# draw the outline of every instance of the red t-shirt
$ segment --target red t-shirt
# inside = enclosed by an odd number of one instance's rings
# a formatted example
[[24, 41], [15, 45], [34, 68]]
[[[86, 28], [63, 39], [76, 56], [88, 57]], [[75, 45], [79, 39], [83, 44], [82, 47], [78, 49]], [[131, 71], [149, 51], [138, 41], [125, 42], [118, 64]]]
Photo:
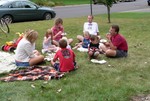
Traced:
[[116, 35], [111, 37], [111, 41], [113, 45], [117, 47], [118, 50], [121, 50], [128, 51], [128, 45], [126, 40], [122, 35], [118, 34], [116, 34]]
[[[63, 26], [59, 27], [55, 26], [54, 25], [51, 29], [53, 33], [54, 36], [60, 31], [64, 32], [64, 30]], [[62, 35], [58, 35], [57, 38], [56, 36], [54, 40], [59, 41], [62, 37]]]
[[57, 51], [54, 57], [54, 61], [55, 60], [59, 59], [60, 65], [60, 71], [63, 72], [69, 71], [74, 69], [75, 56], [74, 52], [70, 49], [64, 48], [65, 49], [61, 49]]

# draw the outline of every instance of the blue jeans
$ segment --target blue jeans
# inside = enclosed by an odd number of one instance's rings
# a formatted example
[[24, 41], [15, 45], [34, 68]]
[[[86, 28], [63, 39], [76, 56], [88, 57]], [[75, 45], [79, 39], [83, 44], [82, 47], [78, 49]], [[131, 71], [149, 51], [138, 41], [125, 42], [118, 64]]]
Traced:
[[30, 66], [29, 62], [21, 62], [15, 61], [16, 65], [16, 66], [21, 67], [25, 67]]

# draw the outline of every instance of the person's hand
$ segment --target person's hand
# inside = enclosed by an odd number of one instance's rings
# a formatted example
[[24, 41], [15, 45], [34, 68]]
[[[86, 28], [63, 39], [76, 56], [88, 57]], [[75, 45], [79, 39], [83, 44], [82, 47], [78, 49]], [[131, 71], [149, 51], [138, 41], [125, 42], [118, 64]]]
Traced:
[[54, 37], [54, 38], [57, 37], [57, 36], [62, 34], [62, 31], [59, 31]]
[[60, 35], [64, 32], [60, 31], [59, 30], [58, 35]]
[[64, 32], [60, 35], [65, 36], [68, 34]]
[[103, 44], [106, 46], [109, 46], [109, 42], [107, 42]]
[[108, 33], [107, 32], [106, 37], [109, 41], [111, 36], [111, 35], [112, 34]]
[[51, 36], [48, 36], [48, 40], [52, 39], [51, 38]]
[[40, 54], [41, 53], [37, 50], [33, 50], [33, 52], [35, 56], [39, 56]]

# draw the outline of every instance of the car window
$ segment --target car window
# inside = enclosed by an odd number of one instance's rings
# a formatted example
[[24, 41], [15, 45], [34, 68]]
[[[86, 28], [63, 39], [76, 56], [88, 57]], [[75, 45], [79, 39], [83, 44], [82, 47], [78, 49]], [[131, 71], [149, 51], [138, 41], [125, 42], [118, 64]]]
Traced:
[[14, 2], [8, 7], [11, 8], [23, 8], [23, 7], [22, 3], [18, 1], [19, 2]]
[[36, 6], [29, 2], [16, 1], [18, 2], [14, 2], [8, 6], [10, 7], [8, 8], [36, 8]]
[[5, 0], [1, 1], [0, 0], [0, 4], [1, 6], [7, 3], [7, 1], [3, 1]]
[[36, 8], [36, 6], [29, 2], [22, 2], [23, 7], [26, 8]]
[[4, 1], [0, 1], [0, 8], [9, 8], [10, 3], [6, 3], [8, 2], [6, 1], [2, 0]]

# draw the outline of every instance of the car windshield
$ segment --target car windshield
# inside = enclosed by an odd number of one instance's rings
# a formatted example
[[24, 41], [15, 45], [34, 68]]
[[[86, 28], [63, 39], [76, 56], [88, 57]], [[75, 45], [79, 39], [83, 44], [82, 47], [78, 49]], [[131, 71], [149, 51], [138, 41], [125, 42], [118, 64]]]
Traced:
[[8, 2], [4, 0], [0, 0], [0, 6], [2, 6]]
[[[19, 5], [18, 4], [22, 5], [22, 7], [25, 6], [25, 8], [31, 8], [40, 7], [40, 6], [34, 3], [27, 0], [21, 1], [19, 1], [19, 0], [12, 3], [13, 2], [9, 3], [8, 2], [7, 0], [0, 0], [0, 8], [15, 8], [17, 7], [17, 9]], [[13, 6], [14, 6], [15, 7], [13, 7]], [[19, 8], [20, 8], [20, 7], [19, 6]]]
[[8, 3], [7, 0], [6, 1], [4, 0], [0, 0], [0, 8], [33, 8], [40, 7], [34, 3], [29, 1], [24, 1], [26, 0], [22, 1], [18, 1], [20, 0], [14, 2]]

